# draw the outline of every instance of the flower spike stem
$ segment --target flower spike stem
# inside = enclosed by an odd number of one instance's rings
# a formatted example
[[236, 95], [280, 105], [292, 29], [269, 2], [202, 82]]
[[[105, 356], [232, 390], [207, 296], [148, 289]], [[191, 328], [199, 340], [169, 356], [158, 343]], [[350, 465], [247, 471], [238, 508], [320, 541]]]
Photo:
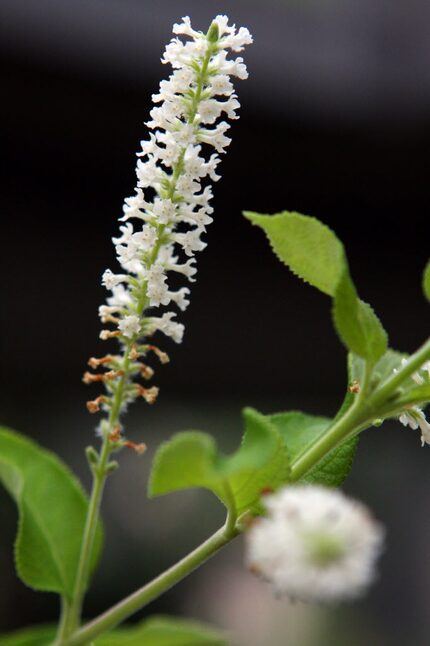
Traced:
[[60, 643], [65, 646], [82, 646], [90, 643], [100, 635], [110, 630], [155, 599], [189, 574], [223, 547], [239, 534], [239, 530], [235, 528], [229, 530], [227, 524], [201, 545], [173, 566], [149, 583], [136, 591], [76, 632], [68, 639]]
[[107, 465], [110, 452], [109, 440], [106, 436], [102, 447], [98, 466], [94, 471], [94, 476], [93, 485], [84, 532], [80, 558], [76, 580], [74, 599], [71, 604], [63, 603], [62, 618], [60, 625], [58, 636], [61, 644], [62, 639], [66, 638], [79, 626], [84, 595], [86, 591], [89, 574], [91, 555], [94, 544], [94, 540], [99, 517], [99, 513], [105, 482], [108, 474]]
[[58, 635], [59, 641], [68, 637], [79, 626], [84, 596], [86, 591], [89, 577], [91, 558], [97, 526], [99, 520], [100, 508], [106, 479], [110, 472], [108, 463], [112, 448], [109, 439], [111, 433], [118, 422], [124, 382], [128, 373], [129, 363], [128, 352], [124, 352], [123, 365], [124, 374], [116, 391], [108, 423], [104, 432], [103, 443], [99, 455], [97, 463], [92, 465], [93, 483], [88, 509], [76, 579], [73, 600], [70, 604], [63, 602], [62, 615]]

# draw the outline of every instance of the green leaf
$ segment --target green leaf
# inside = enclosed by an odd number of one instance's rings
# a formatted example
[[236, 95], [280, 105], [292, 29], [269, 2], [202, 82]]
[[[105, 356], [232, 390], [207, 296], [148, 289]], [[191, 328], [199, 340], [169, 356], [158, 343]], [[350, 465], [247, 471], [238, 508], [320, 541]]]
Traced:
[[[19, 524], [15, 547], [15, 557], [18, 574], [27, 585], [37, 590], [56, 592], [70, 599], [73, 592], [75, 578], [87, 508], [87, 499], [79, 483], [66, 466], [54, 455], [18, 433], [5, 429], [0, 429], [0, 479], [17, 504], [19, 513]], [[92, 565], [94, 569], [101, 547], [101, 529], [99, 528], [94, 549]]]
[[[409, 355], [392, 349], [388, 349], [386, 353], [381, 358], [374, 367], [373, 373], [378, 382], [383, 382], [392, 376], [394, 371], [400, 369], [402, 364], [402, 359], [407, 359]], [[412, 388], [415, 384], [411, 378], [410, 382]]]
[[177, 618], [161, 617], [154, 617], [145, 621], [137, 627], [123, 628], [95, 640], [95, 646], [141, 646], [145, 645], [150, 646], [228, 646], [225, 636], [211, 628], [197, 622]]
[[[227, 646], [226, 637], [219, 632], [198, 622], [161, 616], [148, 619], [136, 626], [122, 627], [98, 638], [94, 641], [95, 646], [141, 646], [145, 644], [149, 646]], [[36, 626], [0, 636], [0, 646], [50, 646], [57, 632], [55, 626]]]
[[47, 646], [51, 644], [56, 634], [56, 627], [51, 625], [39, 625], [17, 631], [3, 635], [0, 635], [0, 646]]
[[289, 455], [281, 434], [267, 416], [263, 416], [251, 408], [247, 408], [243, 412], [245, 423], [245, 433], [239, 451], [231, 457], [227, 465], [229, 474], [228, 482], [235, 499], [236, 510], [239, 515], [248, 510], [259, 513], [260, 507], [259, 501], [263, 490], [276, 490], [283, 483], [287, 481], [289, 476]]
[[[317, 439], [323, 435], [332, 422], [329, 418], [310, 415], [293, 411], [289, 412], [270, 415], [270, 420], [277, 428], [281, 434], [287, 447], [291, 464], [305, 452]], [[316, 465], [299, 480], [304, 482], [317, 483], [334, 487], [342, 484], [351, 469], [357, 444], [357, 437], [344, 442], [330, 452]]]
[[360, 300], [353, 284], [346, 269], [338, 283], [333, 304], [333, 318], [340, 337], [348, 349], [358, 355], [369, 360], [376, 361], [386, 352], [388, 340], [386, 332], [370, 305]]
[[425, 268], [423, 276], [423, 290], [425, 295], [428, 301], [429, 300], [430, 302], [430, 260], [429, 260]]
[[185, 431], [174, 435], [170, 440], [161, 444], [155, 455], [149, 482], [149, 496], [161, 495], [178, 490], [196, 487], [203, 487], [211, 489], [217, 478], [216, 464], [218, 459], [216, 444], [213, 438], [206, 433], [195, 431]]
[[345, 267], [345, 256], [342, 244], [328, 227], [315, 218], [292, 212], [285, 211], [279, 214], [269, 216], [250, 212], [244, 212], [245, 216], [254, 224], [261, 227], [265, 231], [274, 252], [283, 263], [287, 264], [294, 273], [304, 280], [328, 295], [334, 297], [337, 285]]
[[265, 232], [275, 253], [281, 261], [288, 265], [292, 271], [304, 280], [333, 298], [333, 316], [336, 328], [341, 339], [349, 350], [367, 359], [377, 361], [387, 349], [387, 335], [380, 322], [369, 305], [360, 300], [350, 276], [347, 260], [342, 244], [331, 230], [315, 218], [285, 211], [271, 216], [245, 212], [245, 216], [254, 224], [261, 227]]
[[244, 410], [245, 431], [241, 445], [237, 451], [229, 457], [218, 454], [215, 442], [212, 437], [204, 433], [193, 431], [178, 433], [170, 440], [161, 445], [155, 456], [149, 482], [149, 496], [156, 496], [191, 487], [203, 487], [214, 492], [228, 508], [234, 507], [237, 514], [257, 508], [261, 491], [268, 487], [273, 489], [288, 478], [288, 456], [281, 436], [266, 417], [249, 408]]

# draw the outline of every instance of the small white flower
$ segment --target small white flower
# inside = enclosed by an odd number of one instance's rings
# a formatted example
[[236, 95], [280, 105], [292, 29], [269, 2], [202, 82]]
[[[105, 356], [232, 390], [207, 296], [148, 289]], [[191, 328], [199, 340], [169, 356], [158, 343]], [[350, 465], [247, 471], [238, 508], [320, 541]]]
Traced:
[[114, 306], [103, 305], [99, 306], [99, 316], [101, 320], [102, 323], [105, 323], [109, 321], [109, 317], [118, 312], [121, 309], [117, 306]]
[[129, 277], [125, 274], [114, 274], [110, 269], [106, 269], [102, 276], [102, 285], [109, 289], [113, 288], [121, 283], [128, 281]]
[[175, 292], [169, 292], [170, 300], [174, 302], [182, 311], [186, 310], [190, 302], [186, 297], [191, 291], [186, 287], [182, 287], [182, 288]]
[[106, 299], [109, 306], [116, 307], [120, 309], [129, 307], [133, 302], [129, 291], [125, 288], [123, 284], [118, 284], [111, 288], [112, 295]]
[[141, 251], [148, 251], [152, 249], [155, 244], [157, 240], [157, 230], [152, 226], [147, 224], [142, 227], [142, 230], [137, 232], [133, 234], [129, 243]]
[[[400, 413], [399, 420], [404, 426], [408, 426], [414, 430], [421, 429], [421, 445], [430, 444], [430, 425], [426, 418], [422, 409], [417, 406], [412, 406]], [[411, 375], [412, 380], [418, 385], [423, 385], [427, 380], [418, 372], [416, 372]], [[420, 371], [427, 371], [430, 366], [430, 361], [421, 366]], [[400, 360], [402, 368], [408, 364], [408, 359], [404, 357]], [[398, 369], [394, 367], [393, 372], [398, 373]], [[430, 370], [429, 372], [429, 379], [430, 377]]]
[[180, 233], [172, 235], [172, 239], [181, 245], [184, 251], [187, 256], [192, 256], [194, 251], [200, 251], [204, 249], [207, 245], [200, 238], [201, 233], [204, 233], [202, 229], [197, 228], [192, 230], [185, 233]]
[[183, 336], [184, 328], [183, 324], [178, 323], [172, 320], [177, 315], [173, 312], [165, 312], [162, 317], [152, 317], [147, 320], [151, 329], [155, 331], [156, 330], [162, 331], [165, 335], [170, 337], [177, 343], [181, 343]]
[[136, 189], [136, 195], [134, 195], [125, 199], [123, 209], [124, 216], [120, 220], [126, 220], [133, 217], [138, 218], [144, 217], [141, 211], [141, 209], [145, 208], [145, 201], [143, 195], [142, 189]]
[[125, 269], [129, 269], [130, 263], [140, 260], [141, 252], [139, 245], [135, 243], [131, 240], [129, 244], [125, 245], [117, 245], [116, 248], [117, 256], [120, 263]]
[[119, 227], [122, 234], [120, 237], [116, 238], [112, 238], [112, 240], [115, 245], [124, 244], [128, 244], [132, 239], [133, 232], [133, 228], [132, 224], [127, 222], [125, 225]]
[[119, 330], [123, 333], [124, 336], [131, 338], [139, 332], [140, 328], [140, 321], [138, 316], [134, 315], [130, 315], [123, 318], [118, 325]]
[[176, 213], [176, 207], [174, 203], [169, 199], [158, 199], [154, 202], [153, 209], [153, 214], [159, 224], [166, 225], [174, 221]]
[[183, 23], [175, 23], [172, 30], [174, 34], [181, 34], [189, 36], [193, 38], [199, 37], [202, 35], [198, 33], [200, 32], [195, 31], [191, 26], [190, 18], [188, 16], [182, 17]]
[[179, 264], [172, 262], [166, 266], [168, 270], [182, 274], [187, 277], [190, 282], [196, 282], [194, 276], [197, 272], [197, 268], [195, 266], [195, 258], [193, 257], [183, 264]]
[[231, 139], [225, 136], [225, 132], [231, 127], [226, 121], [221, 121], [216, 127], [212, 129], [206, 128], [201, 128], [199, 131], [199, 141], [212, 145], [219, 153], [225, 152], [225, 148], [231, 143]]
[[426, 419], [424, 412], [417, 406], [414, 406], [405, 411], [399, 416], [399, 420], [404, 426], [408, 426], [414, 430], [420, 428], [421, 432], [421, 442], [423, 447], [426, 444], [430, 444], [430, 423]]
[[218, 74], [211, 77], [210, 86], [210, 92], [212, 96], [217, 95], [221, 95], [230, 96], [234, 90], [233, 85], [230, 80], [228, 75], [222, 74]]
[[164, 282], [157, 282], [153, 281], [153, 282], [148, 283], [147, 294], [150, 300], [150, 306], [157, 307], [161, 305], [167, 306], [170, 303], [171, 299], [170, 293], [167, 286]]
[[340, 491], [309, 485], [298, 485], [285, 488], [263, 499], [268, 512], [268, 516], [256, 520], [247, 533], [247, 564], [253, 571], [272, 583], [276, 593], [307, 601], [334, 601], [356, 597], [363, 593], [375, 577], [375, 562], [381, 551], [383, 540], [383, 530], [371, 517], [366, 507], [360, 503], [349, 499]]

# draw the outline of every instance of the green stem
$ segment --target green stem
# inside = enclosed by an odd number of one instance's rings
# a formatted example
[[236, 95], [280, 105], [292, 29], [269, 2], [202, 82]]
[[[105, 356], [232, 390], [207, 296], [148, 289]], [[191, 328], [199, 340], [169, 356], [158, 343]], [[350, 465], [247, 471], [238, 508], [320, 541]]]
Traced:
[[64, 642], [64, 646], [81, 646], [90, 642], [101, 634], [110, 630], [155, 599], [189, 574], [233, 539], [239, 532], [236, 528], [228, 530], [226, 524], [201, 545], [177, 563], [148, 584], [137, 590], [101, 615], [84, 626]]
[[395, 392], [402, 385], [405, 380], [422, 367], [425, 362], [430, 359], [430, 339], [428, 339], [424, 345], [412, 355], [409, 358], [406, 364], [402, 366], [399, 370], [387, 379], [369, 398], [367, 403], [367, 407], [373, 410], [377, 411]]
[[399, 406], [399, 400], [390, 405], [389, 401], [408, 377], [421, 368], [424, 363], [430, 359], [430, 338], [417, 352], [410, 356], [407, 363], [403, 366], [370, 395], [368, 394], [369, 384], [373, 366], [368, 363], [365, 369], [365, 375], [360, 394], [346, 413], [335, 422], [331, 428], [293, 462], [291, 466], [291, 479], [294, 481], [299, 479], [333, 449], [346, 439], [355, 435], [371, 425], [374, 419], [389, 410], [391, 405], [395, 413]]
[[363, 417], [359, 400], [357, 399], [344, 415], [335, 422], [332, 427], [328, 429], [326, 433], [319, 438], [291, 464], [291, 480], [294, 481], [298, 480], [320, 461], [334, 448], [348, 437], [355, 434], [366, 427]]
[[68, 624], [70, 615], [70, 602], [65, 597], [61, 597], [61, 615], [56, 637], [56, 645], [57, 643], [61, 644], [67, 637], [70, 633]]
[[102, 498], [105, 484], [108, 473], [107, 468], [110, 454], [112, 450], [109, 437], [118, 421], [123, 397], [124, 388], [127, 380], [130, 362], [129, 355], [131, 342], [124, 347], [123, 367], [123, 375], [118, 384], [110, 412], [108, 424], [108, 428], [105, 432], [98, 462], [93, 468], [93, 482], [91, 495], [88, 508], [76, 578], [72, 603], [63, 606], [62, 616], [60, 621], [59, 636], [60, 641], [73, 633], [80, 624], [83, 602], [89, 579], [91, 559], [99, 517]]
[[93, 487], [90, 499], [83, 537], [80, 558], [76, 578], [75, 588], [72, 603], [66, 607], [62, 620], [63, 625], [61, 635], [63, 639], [68, 637], [79, 626], [84, 596], [86, 591], [89, 575], [92, 551], [97, 527], [102, 496], [107, 475], [106, 468], [110, 452], [109, 440], [106, 435], [102, 448], [100, 456], [99, 463], [94, 471]]
[[225, 480], [224, 486], [224, 490], [227, 502], [228, 502], [228, 512], [225, 527], [225, 531], [227, 534], [234, 533], [236, 525], [237, 519], [237, 512], [235, 499], [229, 483]]

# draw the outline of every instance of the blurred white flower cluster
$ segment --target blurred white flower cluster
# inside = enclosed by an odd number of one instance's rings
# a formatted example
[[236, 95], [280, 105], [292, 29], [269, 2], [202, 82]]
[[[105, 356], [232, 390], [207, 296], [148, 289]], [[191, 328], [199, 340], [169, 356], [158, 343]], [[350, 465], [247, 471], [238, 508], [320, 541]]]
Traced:
[[344, 496], [340, 491], [312, 485], [298, 485], [287, 487], [263, 499], [268, 515], [256, 520], [247, 533], [247, 563], [252, 571], [273, 584], [276, 595], [287, 595], [292, 598], [307, 601], [335, 601], [359, 596], [373, 579], [375, 574], [375, 562], [381, 550], [383, 541], [383, 530], [372, 518], [365, 506]]
[[[228, 17], [219, 15], [215, 18], [206, 34], [192, 29], [188, 16], [173, 28], [173, 33], [189, 37], [184, 43], [176, 37], [167, 45], [162, 62], [171, 64], [174, 70], [169, 79], [161, 81], [159, 92], [152, 97], [155, 104], [146, 125], [153, 131], [141, 144], [136, 170], [137, 184], [135, 195], [125, 200], [119, 237], [113, 239], [122, 273], [115, 273], [108, 269], [103, 273], [102, 284], [111, 292], [106, 302], [98, 309], [102, 323], [115, 324], [116, 330], [104, 329], [99, 336], [104, 340], [115, 337], [124, 345], [126, 353], [132, 349], [131, 362], [154, 348], [162, 359], [167, 357], [153, 346], [142, 345], [143, 340], [159, 330], [180, 344], [185, 326], [176, 320], [176, 311], [170, 310], [159, 315], [147, 309], [166, 307], [172, 304], [184, 311], [189, 304], [187, 287], [171, 288], [167, 278], [172, 272], [194, 282], [196, 271], [194, 254], [207, 246], [201, 237], [212, 220], [213, 209], [210, 205], [212, 190], [205, 180], [217, 181], [219, 177], [216, 171], [220, 159], [217, 153], [223, 153], [231, 140], [225, 135], [230, 126], [221, 116], [236, 120], [239, 106], [230, 77], [247, 78], [247, 71], [241, 57], [228, 58], [228, 49], [238, 53], [253, 40], [247, 29], [228, 25]], [[84, 382], [104, 381], [110, 394], [115, 394], [115, 380], [126, 379], [139, 370], [129, 362], [125, 365], [115, 357], [108, 360], [93, 360], [93, 366], [102, 365], [112, 370], [102, 376], [85, 373]], [[141, 393], [148, 401], [154, 401], [155, 387], [149, 392], [141, 387], [139, 392], [128, 388], [126, 400]], [[105, 397], [88, 403], [90, 411], [98, 410], [101, 403], [108, 406], [109, 400]], [[216, 150], [215, 154], [205, 154], [209, 146]]]

